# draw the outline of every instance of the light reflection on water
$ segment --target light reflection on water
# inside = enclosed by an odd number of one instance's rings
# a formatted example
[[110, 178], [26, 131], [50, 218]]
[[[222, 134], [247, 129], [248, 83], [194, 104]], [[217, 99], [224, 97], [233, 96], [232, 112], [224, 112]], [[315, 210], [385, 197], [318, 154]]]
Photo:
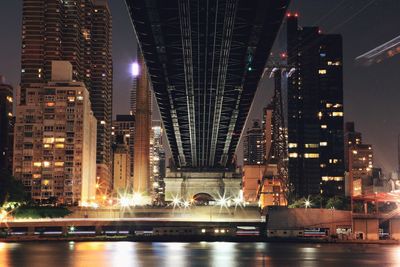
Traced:
[[318, 244], [270, 243], [238, 243], [216, 242], [180, 243], [156, 243], [114, 242], [38, 242], [16, 243], [0, 243], [0, 266], [36, 267], [59, 266], [84, 267], [127, 266], [134, 267], [139, 266], [152, 267], [165, 266], [170, 267], [193, 266], [249, 267], [268, 266], [338, 266], [342, 267], [349, 266], [400, 266], [400, 246], [388, 245]]

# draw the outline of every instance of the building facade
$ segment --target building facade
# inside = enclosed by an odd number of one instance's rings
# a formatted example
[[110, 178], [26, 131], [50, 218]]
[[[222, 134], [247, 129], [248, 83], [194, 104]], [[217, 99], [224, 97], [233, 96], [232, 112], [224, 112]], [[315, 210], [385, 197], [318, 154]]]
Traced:
[[3, 76], [0, 76], [0, 171], [5, 171], [11, 174], [12, 166], [12, 157], [13, 147], [12, 149], [13, 138], [10, 134], [13, 129], [13, 87], [5, 83], [5, 80]]
[[15, 178], [22, 181], [26, 190], [31, 196], [33, 200], [39, 202], [47, 200], [52, 197], [57, 198], [58, 202], [70, 205], [83, 205], [95, 200], [96, 182], [96, 120], [91, 109], [91, 104], [88, 90], [83, 83], [73, 81], [72, 66], [69, 62], [61, 61], [53, 61], [53, 72], [51, 80], [46, 83], [33, 83], [25, 88], [26, 97], [24, 102], [17, 106], [16, 115], [13, 170]]
[[73, 80], [82, 81], [89, 91], [92, 109], [97, 120], [97, 154], [96, 158], [98, 182], [102, 184], [104, 190], [111, 188], [111, 142], [112, 98], [112, 81], [111, 34], [112, 30], [111, 15], [107, 0], [70, 0], [66, 1], [52, 0], [23, 0], [23, 7], [21, 71], [21, 103], [25, 104], [27, 95], [26, 91], [33, 83], [44, 84], [51, 80], [51, 61], [56, 60], [67, 60], [73, 65]]
[[137, 79], [136, 102], [135, 121], [136, 119], [134, 153], [134, 192], [151, 195], [150, 172], [150, 144], [151, 122], [151, 93], [149, 76], [143, 58], [139, 53], [138, 62], [140, 70], [140, 73]]
[[294, 187], [296, 197], [320, 194], [331, 196], [344, 194], [344, 155], [343, 132], [343, 72], [342, 39], [340, 35], [332, 34], [322, 34], [318, 27], [299, 27], [297, 15], [287, 17], [287, 64], [296, 69], [288, 79], [288, 93], [287, 98], [288, 116], [289, 178]]
[[119, 139], [114, 146], [113, 153], [113, 191], [117, 196], [121, 195], [125, 195], [131, 193], [132, 187], [132, 183], [130, 169], [130, 157], [129, 146], [125, 142], [123, 138], [117, 138]]
[[263, 134], [263, 130], [259, 120], [254, 120], [251, 128], [248, 129], [244, 138], [244, 165], [260, 165], [264, 163], [264, 149]]
[[162, 126], [160, 121], [153, 121], [152, 126], [151, 136], [150, 143], [150, 182], [152, 185], [153, 196], [152, 198], [154, 203], [159, 204], [163, 204], [165, 197], [165, 185], [164, 181], [165, 175], [165, 153], [162, 140], [163, 134]]
[[[118, 114], [113, 122], [112, 131], [112, 142], [114, 146], [115, 146], [122, 142], [128, 146], [129, 158], [129, 169], [130, 167], [129, 173], [130, 177], [129, 177], [127, 182], [131, 191], [133, 187], [134, 167], [134, 147], [135, 141], [134, 143], [135, 129], [135, 115], [124, 115]], [[117, 140], [122, 138], [122, 141], [118, 142]]]
[[347, 184], [348, 192], [346, 192], [346, 195], [356, 196], [361, 195], [368, 193], [372, 194], [373, 192], [372, 188], [374, 184], [373, 178], [373, 152], [372, 145], [368, 144], [363, 144], [362, 139], [362, 135], [360, 132], [356, 132], [355, 129], [354, 122], [347, 122], [345, 126], [345, 157], [347, 176]]

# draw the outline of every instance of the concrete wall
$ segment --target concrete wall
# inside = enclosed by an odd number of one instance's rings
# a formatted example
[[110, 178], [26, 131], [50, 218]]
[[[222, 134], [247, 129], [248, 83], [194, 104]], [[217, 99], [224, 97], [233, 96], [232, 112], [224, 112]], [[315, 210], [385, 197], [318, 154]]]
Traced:
[[164, 178], [165, 186], [165, 201], [172, 201], [175, 196], [184, 200], [190, 200], [195, 194], [204, 193], [211, 195], [215, 199], [217, 199], [224, 195], [227, 198], [234, 198], [239, 197], [239, 193], [241, 189], [241, 176], [236, 176], [232, 173], [216, 172], [217, 173], [201, 172], [168, 172], [166, 178]]
[[400, 219], [390, 219], [389, 222], [389, 228], [390, 238], [396, 240], [400, 240]]
[[373, 218], [354, 218], [353, 221], [353, 231], [355, 238], [357, 238], [367, 240], [379, 240], [379, 219]]

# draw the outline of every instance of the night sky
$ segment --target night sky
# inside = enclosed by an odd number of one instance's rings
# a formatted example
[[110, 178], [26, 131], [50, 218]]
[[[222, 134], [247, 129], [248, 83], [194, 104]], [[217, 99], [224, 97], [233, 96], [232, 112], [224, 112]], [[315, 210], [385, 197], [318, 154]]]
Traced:
[[[395, 37], [400, 35], [400, 0], [293, 0], [290, 9], [300, 14], [299, 25], [304, 26], [320, 26], [323, 33], [338, 33], [343, 35], [344, 45], [344, 104], [346, 121], [355, 121], [357, 130], [362, 132], [364, 141], [373, 145], [375, 160], [374, 165], [382, 167], [386, 173], [397, 169], [397, 137], [400, 132], [400, 65], [400, 55], [369, 67], [361, 66], [355, 63], [354, 58], [359, 55]], [[136, 58], [136, 38], [123, 0], [110, 0], [113, 19], [113, 49], [114, 71], [114, 114], [121, 113], [127, 113], [129, 108], [129, 91], [132, 83], [129, 71], [129, 64]], [[22, 8], [22, 0], [0, 0], [0, 74], [6, 76], [6, 80], [15, 87], [19, 84], [20, 76], [21, 18]], [[257, 101], [253, 104], [253, 108], [248, 123], [253, 118], [257, 117], [261, 118], [261, 110], [269, 101], [272, 92], [271, 81], [263, 81], [256, 96]], [[283, 45], [277, 42], [274, 49], [278, 52]]]

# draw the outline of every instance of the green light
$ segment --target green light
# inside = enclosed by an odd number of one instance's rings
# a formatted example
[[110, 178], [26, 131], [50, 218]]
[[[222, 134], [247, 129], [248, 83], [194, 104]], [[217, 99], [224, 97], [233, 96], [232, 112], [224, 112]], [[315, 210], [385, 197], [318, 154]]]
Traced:
[[75, 231], [75, 227], [73, 226], [71, 226], [70, 229], [71, 232], [74, 232]]

